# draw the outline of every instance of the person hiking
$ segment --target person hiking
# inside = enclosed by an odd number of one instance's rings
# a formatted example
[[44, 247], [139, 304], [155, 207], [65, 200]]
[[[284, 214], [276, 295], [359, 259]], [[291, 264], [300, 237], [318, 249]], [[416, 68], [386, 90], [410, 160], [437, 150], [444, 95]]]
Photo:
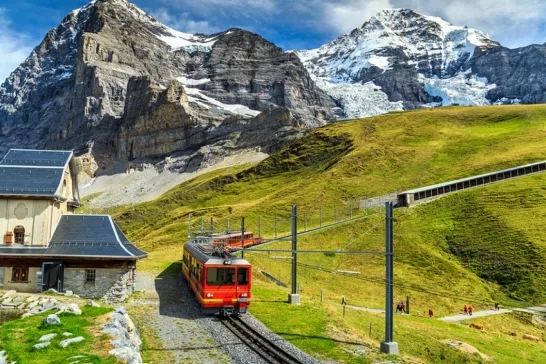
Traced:
[[472, 305], [471, 304], [468, 308], [469, 315], [472, 315], [473, 309]]
[[433, 313], [432, 309], [429, 309], [429, 317], [432, 318], [433, 317]]
[[401, 302], [398, 302], [397, 304], [395, 313], [399, 313], [402, 309]]
[[466, 305], [464, 305], [464, 315], [467, 315], [468, 313], [468, 309]]
[[499, 304], [497, 303], [495, 303], [495, 310], [498, 311], [500, 310]]

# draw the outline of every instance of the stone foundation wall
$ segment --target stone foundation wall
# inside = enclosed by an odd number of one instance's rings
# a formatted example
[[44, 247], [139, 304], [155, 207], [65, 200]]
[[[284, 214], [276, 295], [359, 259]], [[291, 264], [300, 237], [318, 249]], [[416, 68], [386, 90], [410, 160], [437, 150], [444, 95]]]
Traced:
[[95, 283], [86, 282], [86, 269], [65, 268], [64, 273], [64, 290], [67, 291], [69, 290], [78, 295], [87, 298], [102, 299], [113, 302], [120, 302], [133, 292], [134, 280], [133, 270], [129, 269], [96, 269]]

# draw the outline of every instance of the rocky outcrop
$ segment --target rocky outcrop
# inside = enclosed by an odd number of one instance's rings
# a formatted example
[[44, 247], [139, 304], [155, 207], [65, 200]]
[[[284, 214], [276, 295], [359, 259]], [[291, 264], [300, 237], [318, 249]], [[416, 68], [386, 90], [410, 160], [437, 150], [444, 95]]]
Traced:
[[117, 357], [129, 364], [142, 364], [142, 361], [140, 351], [142, 344], [139, 332], [124, 307], [118, 307], [114, 313], [110, 316], [112, 321], [104, 325], [103, 332], [111, 335], [113, 339], [111, 342], [114, 348], [108, 352], [109, 354]]
[[[229, 137], [234, 129], [243, 130], [254, 117], [265, 110], [271, 118], [274, 108], [289, 109], [293, 124], [302, 129], [320, 126], [333, 119], [336, 105], [324, 92], [317, 88], [300, 61], [294, 54], [287, 53], [259, 36], [243, 30], [235, 29], [209, 36], [184, 34], [168, 28], [125, 0], [98, 0], [70, 13], [57, 28], [51, 30], [26, 61], [17, 68], [0, 88], [0, 156], [10, 147], [54, 148], [75, 149], [80, 154], [86, 153], [90, 141], [94, 143], [92, 154], [102, 167], [118, 159], [167, 155], [176, 152], [188, 152]], [[275, 131], [261, 136], [260, 144], [273, 145], [278, 144]]]

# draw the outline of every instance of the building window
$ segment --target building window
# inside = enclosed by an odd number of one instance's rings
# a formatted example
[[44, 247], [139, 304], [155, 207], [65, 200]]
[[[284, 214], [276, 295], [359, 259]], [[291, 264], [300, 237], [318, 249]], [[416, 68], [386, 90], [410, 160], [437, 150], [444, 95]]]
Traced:
[[28, 282], [29, 268], [27, 267], [13, 267], [12, 270], [12, 277], [11, 282], [14, 283], [26, 283]]
[[14, 228], [15, 242], [15, 243], [24, 244], [24, 242], [25, 230], [23, 226], [17, 226]]
[[96, 279], [96, 270], [85, 270], [85, 283], [88, 284], [94, 284]]

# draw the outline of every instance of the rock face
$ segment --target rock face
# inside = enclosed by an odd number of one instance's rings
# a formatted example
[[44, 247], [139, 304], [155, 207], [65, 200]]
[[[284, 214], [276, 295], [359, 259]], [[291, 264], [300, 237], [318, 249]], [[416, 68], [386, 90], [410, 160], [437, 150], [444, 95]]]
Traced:
[[293, 131], [319, 126], [333, 119], [336, 108], [335, 102], [315, 85], [296, 55], [287, 53], [259, 36], [236, 28], [210, 36], [184, 34], [168, 28], [125, 0], [96, 0], [86, 6], [70, 13], [57, 28], [51, 30], [42, 42], [0, 87], [0, 156], [10, 147], [55, 148], [75, 149], [82, 154], [92, 142], [92, 154], [102, 166], [114, 160], [167, 155], [177, 152], [190, 152], [208, 144], [229, 140], [238, 148], [242, 143], [271, 146], [280, 141], [273, 141], [276, 131], [284, 127], [283, 123], [272, 123], [266, 140], [239, 140], [248, 125], [260, 124], [265, 118], [259, 114], [265, 111], [269, 117], [278, 113], [275, 109], [288, 110], [290, 117], [289, 128]]
[[140, 353], [142, 343], [139, 332], [124, 307], [118, 307], [115, 312], [111, 315], [112, 321], [105, 324], [102, 332], [106, 333], [112, 336], [111, 344], [115, 347], [108, 353], [123, 360], [129, 364], [142, 364], [142, 361]]
[[545, 45], [537, 45], [511, 50], [490, 39], [484, 32], [462, 26], [455, 26], [439, 18], [423, 15], [408, 9], [393, 9], [382, 11], [358, 28], [317, 49], [297, 52], [319, 87], [323, 89], [337, 101], [351, 117], [374, 115], [394, 110], [411, 109], [420, 107], [456, 104], [473, 105], [488, 105], [494, 103], [542, 103], [546, 101], [543, 84], [546, 68]]

